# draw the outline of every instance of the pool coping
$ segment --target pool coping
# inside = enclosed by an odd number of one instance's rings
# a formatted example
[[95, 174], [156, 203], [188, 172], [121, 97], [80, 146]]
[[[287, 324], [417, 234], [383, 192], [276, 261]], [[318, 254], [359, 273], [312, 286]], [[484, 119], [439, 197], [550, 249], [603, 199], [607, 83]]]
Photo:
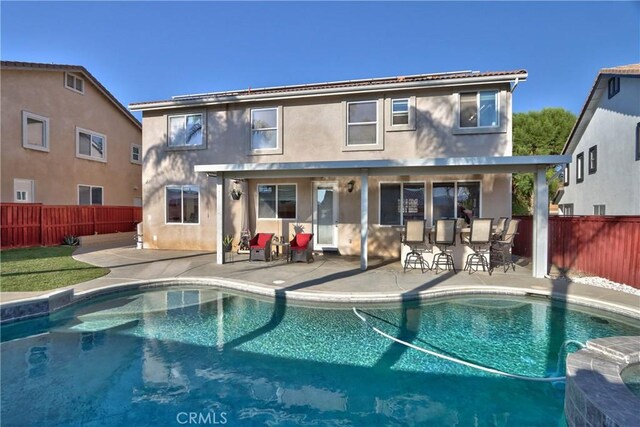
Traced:
[[640, 413], [637, 409], [640, 405], [640, 398], [633, 394], [629, 388], [625, 385], [621, 377], [621, 373], [627, 366], [640, 362], [640, 336], [623, 336], [589, 340], [585, 348], [573, 353], [568, 354], [566, 362], [567, 372], [565, 402], [565, 414], [568, 427], [587, 426], [632, 427], [640, 425]]
[[359, 304], [392, 303], [421, 300], [426, 300], [451, 296], [470, 295], [536, 296], [607, 311], [640, 320], [640, 310], [634, 310], [624, 306], [588, 297], [562, 294], [554, 294], [551, 290], [488, 285], [454, 286], [436, 290], [430, 289], [419, 291], [377, 293], [371, 292], [333, 292], [325, 291], [315, 292], [307, 290], [299, 291], [267, 286], [259, 283], [219, 277], [204, 278], [200, 277], [174, 277], [161, 279], [129, 281], [113, 285], [109, 285], [78, 292], [73, 288], [58, 290], [43, 295], [0, 303], [0, 326], [15, 322], [48, 315], [64, 308], [88, 299], [119, 292], [158, 287], [181, 286], [188, 285], [207, 286], [271, 298], [285, 298], [290, 301], [316, 303]]

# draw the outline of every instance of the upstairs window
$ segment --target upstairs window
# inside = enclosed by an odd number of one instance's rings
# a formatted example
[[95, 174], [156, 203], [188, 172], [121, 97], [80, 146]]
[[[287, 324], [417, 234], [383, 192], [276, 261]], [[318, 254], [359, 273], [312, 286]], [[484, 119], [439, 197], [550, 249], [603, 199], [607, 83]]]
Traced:
[[82, 94], [84, 93], [84, 79], [74, 74], [70, 73], [65, 73], [65, 86], [66, 88]]
[[570, 165], [568, 164], [566, 164], [564, 168], [564, 172], [563, 181], [564, 186], [569, 186], [570, 182]]
[[195, 185], [172, 185], [166, 187], [166, 223], [187, 224], [199, 224], [199, 186]]
[[297, 214], [296, 209], [296, 184], [274, 184], [272, 185], [258, 185], [258, 219], [295, 219]]
[[200, 113], [193, 114], [173, 115], [168, 118], [169, 125], [168, 136], [168, 147], [197, 147], [203, 145], [203, 114]]
[[264, 108], [262, 109], [251, 109], [251, 151], [272, 150], [276, 150], [278, 147], [278, 108]]
[[409, 125], [409, 99], [393, 99], [392, 102], [392, 126], [403, 125]]
[[472, 128], [495, 127], [499, 126], [498, 119], [498, 91], [479, 91], [481, 92], [460, 93], [459, 112], [459, 124], [460, 128]]
[[78, 185], [78, 205], [103, 205], [103, 187], [98, 186]]
[[141, 164], [142, 159], [141, 150], [141, 145], [137, 144], [132, 144], [131, 147], [131, 156], [130, 161], [133, 163], [137, 164]]
[[85, 159], [106, 162], [107, 158], [106, 156], [107, 142], [106, 136], [92, 131], [80, 128], [76, 128], [76, 156]]
[[49, 119], [23, 110], [22, 115], [22, 125], [23, 147], [26, 148], [43, 151], [49, 151]]
[[584, 170], [584, 152], [580, 153], [576, 156], [576, 183], [580, 183], [583, 182], [584, 176], [583, 174]]
[[358, 102], [347, 102], [347, 146], [377, 145], [377, 101], [360, 101]]
[[588, 173], [590, 174], [594, 174], [597, 170], [597, 146], [592, 146], [589, 150], [589, 158]]
[[616, 95], [620, 90], [620, 77], [610, 77], [608, 81], [608, 98], [610, 99]]

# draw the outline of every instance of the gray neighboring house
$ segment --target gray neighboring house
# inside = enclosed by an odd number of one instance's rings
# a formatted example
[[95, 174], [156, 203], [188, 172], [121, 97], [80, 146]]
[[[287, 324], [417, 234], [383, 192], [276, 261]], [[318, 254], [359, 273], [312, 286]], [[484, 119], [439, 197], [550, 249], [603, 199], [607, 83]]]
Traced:
[[561, 215], [640, 215], [640, 63], [601, 69], [577, 121], [566, 143], [562, 153], [573, 157], [571, 164], [565, 166], [564, 186], [556, 198]]

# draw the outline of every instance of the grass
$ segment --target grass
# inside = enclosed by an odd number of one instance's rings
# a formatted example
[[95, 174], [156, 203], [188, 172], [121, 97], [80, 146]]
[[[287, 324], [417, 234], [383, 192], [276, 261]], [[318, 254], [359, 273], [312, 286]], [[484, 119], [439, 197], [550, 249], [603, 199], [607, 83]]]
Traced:
[[110, 271], [106, 268], [98, 267], [74, 260], [71, 256], [75, 248], [67, 246], [59, 246], [57, 247], [44, 247], [4, 250], [0, 251], [0, 291], [4, 292], [41, 291], [59, 288], [94, 279], [105, 275]]

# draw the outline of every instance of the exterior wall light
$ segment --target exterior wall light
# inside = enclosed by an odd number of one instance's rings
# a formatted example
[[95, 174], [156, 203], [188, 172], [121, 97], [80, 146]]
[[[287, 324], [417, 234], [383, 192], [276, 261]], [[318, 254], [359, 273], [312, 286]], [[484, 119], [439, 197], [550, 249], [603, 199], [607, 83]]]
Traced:
[[347, 190], [349, 193], [353, 192], [355, 185], [355, 180], [350, 180], [347, 184]]

